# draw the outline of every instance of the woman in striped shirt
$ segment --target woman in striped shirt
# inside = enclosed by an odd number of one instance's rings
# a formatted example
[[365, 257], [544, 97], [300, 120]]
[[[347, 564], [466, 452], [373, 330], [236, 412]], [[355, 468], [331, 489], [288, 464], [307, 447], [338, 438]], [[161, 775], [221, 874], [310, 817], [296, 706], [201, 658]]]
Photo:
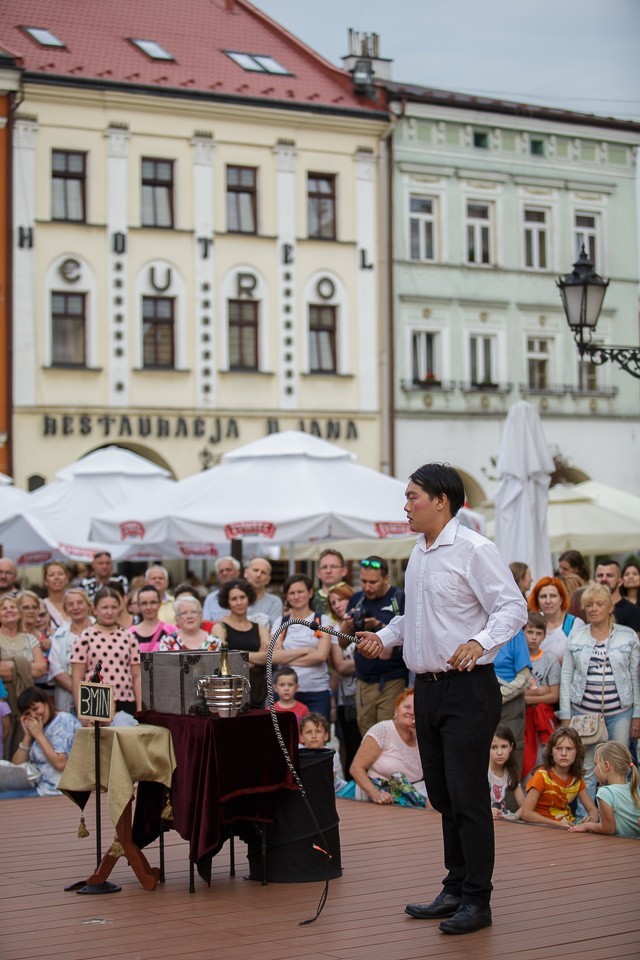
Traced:
[[[565, 726], [573, 714], [604, 714], [609, 738], [626, 744], [630, 738], [640, 737], [640, 645], [637, 634], [631, 628], [614, 623], [614, 607], [610, 589], [604, 585], [597, 584], [587, 588], [582, 597], [582, 604], [586, 614], [587, 625], [572, 629], [562, 666], [559, 717]], [[590, 795], [594, 798], [596, 786], [594, 767], [595, 744], [586, 748], [585, 763], [585, 779]]]

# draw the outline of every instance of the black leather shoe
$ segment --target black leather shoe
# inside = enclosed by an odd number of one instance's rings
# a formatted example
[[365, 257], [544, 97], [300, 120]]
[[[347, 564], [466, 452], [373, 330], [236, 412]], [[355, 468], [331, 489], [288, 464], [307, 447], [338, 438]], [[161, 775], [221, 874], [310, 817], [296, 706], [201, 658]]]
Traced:
[[461, 898], [442, 891], [430, 904], [408, 904], [405, 909], [405, 913], [416, 919], [438, 919], [453, 916], [459, 909], [461, 905]]
[[482, 907], [472, 904], [462, 904], [457, 912], [440, 923], [439, 928], [442, 932], [450, 934], [464, 934], [471, 933], [489, 926], [492, 924], [492, 915], [489, 907]]

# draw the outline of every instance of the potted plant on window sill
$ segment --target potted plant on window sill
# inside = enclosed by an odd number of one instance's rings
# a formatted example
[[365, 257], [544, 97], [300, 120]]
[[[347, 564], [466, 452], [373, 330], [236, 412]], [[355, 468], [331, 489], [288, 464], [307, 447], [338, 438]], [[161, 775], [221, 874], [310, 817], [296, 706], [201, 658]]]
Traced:
[[433, 371], [429, 371], [424, 377], [416, 381], [419, 386], [424, 389], [436, 389], [442, 387], [442, 381], [436, 377], [436, 375]]

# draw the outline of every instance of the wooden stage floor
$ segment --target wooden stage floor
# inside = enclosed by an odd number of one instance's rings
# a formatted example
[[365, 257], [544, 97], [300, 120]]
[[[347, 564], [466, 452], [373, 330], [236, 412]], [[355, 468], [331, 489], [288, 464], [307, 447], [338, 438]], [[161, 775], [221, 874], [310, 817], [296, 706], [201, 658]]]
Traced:
[[[166, 883], [150, 893], [141, 889], [125, 861], [119, 860], [111, 879], [123, 885], [120, 893], [89, 897], [63, 891], [64, 884], [89, 876], [95, 862], [92, 801], [88, 806], [87, 823], [91, 838], [77, 840], [78, 810], [66, 797], [0, 801], [2, 852], [0, 919], [0, 956], [6, 960], [244, 960], [408, 960], [430, 957], [463, 960], [539, 960], [544, 953], [551, 960], [621, 960], [640, 957], [640, 844], [636, 841], [582, 834], [572, 835], [548, 828], [506, 823], [496, 824], [497, 854], [492, 928], [462, 937], [441, 935], [436, 923], [411, 920], [403, 914], [406, 902], [428, 900], [439, 891], [443, 873], [439, 817], [435, 813], [338, 801], [344, 877], [331, 881], [328, 901], [320, 920], [301, 928], [298, 923], [314, 914], [322, 886], [318, 883], [261, 885], [243, 878], [248, 872], [243, 843], [236, 841], [237, 877], [228, 877], [228, 847], [216, 858], [211, 889], [197, 879], [195, 895], [189, 895], [186, 844], [173, 833], [166, 835]], [[104, 810], [103, 850], [108, 846], [113, 832]], [[150, 862], [157, 865], [158, 851], [156, 844], [149, 851]]]

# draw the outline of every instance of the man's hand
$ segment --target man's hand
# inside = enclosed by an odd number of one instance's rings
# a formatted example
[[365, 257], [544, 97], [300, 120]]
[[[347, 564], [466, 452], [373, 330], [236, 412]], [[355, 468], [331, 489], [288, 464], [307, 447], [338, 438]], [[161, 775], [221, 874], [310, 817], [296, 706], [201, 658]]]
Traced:
[[630, 733], [630, 739], [638, 739], [640, 736], [640, 718], [635, 718], [631, 720]]
[[340, 624], [340, 631], [347, 634], [351, 636], [355, 636], [355, 628], [353, 618], [350, 616], [345, 616], [342, 620]]
[[372, 659], [380, 655], [383, 649], [382, 643], [376, 633], [366, 631], [355, 633], [358, 640], [357, 647], [358, 652], [367, 658]]
[[455, 652], [447, 662], [454, 670], [463, 671], [471, 671], [474, 667], [477, 661], [485, 652], [481, 644], [475, 640], [471, 640], [466, 643], [459, 645]]

